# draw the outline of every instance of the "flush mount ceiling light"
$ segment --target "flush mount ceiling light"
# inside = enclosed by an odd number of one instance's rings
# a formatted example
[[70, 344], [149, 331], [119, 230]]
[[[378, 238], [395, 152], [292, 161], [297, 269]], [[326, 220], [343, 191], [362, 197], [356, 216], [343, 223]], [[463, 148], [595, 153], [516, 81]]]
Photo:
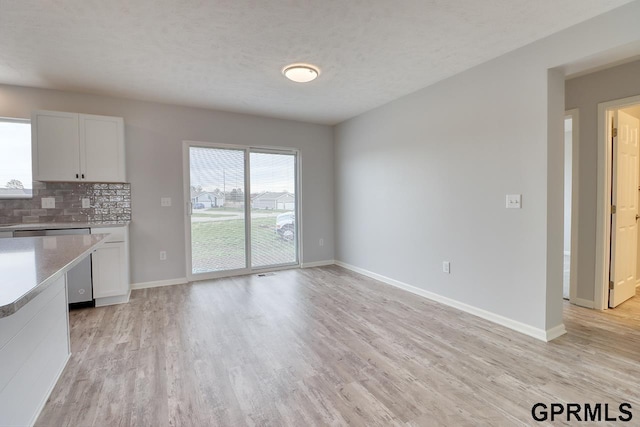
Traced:
[[283, 75], [289, 79], [295, 82], [302, 83], [306, 83], [311, 81], [315, 79], [319, 76], [319, 69], [315, 66], [308, 64], [298, 63], [286, 66], [282, 71]]

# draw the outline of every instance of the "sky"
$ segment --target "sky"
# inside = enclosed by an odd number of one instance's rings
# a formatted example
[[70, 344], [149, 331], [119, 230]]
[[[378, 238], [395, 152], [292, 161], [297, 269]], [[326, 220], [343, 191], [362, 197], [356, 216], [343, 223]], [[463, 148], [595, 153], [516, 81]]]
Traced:
[[[218, 188], [222, 191], [225, 186], [227, 192], [234, 188], [240, 188], [244, 190], [244, 150], [224, 149], [197, 147], [190, 147], [191, 186], [200, 186], [206, 191], [212, 191]], [[295, 194], [295, 156], [291, 154], [250, 153], [250, 177], [251, 193], [258, 193], [267, 191], [276, 192], [288, 191]]]
[[8, 181], [12, 179], [18, 179], [23, 183], [24, 188], [31, 189], [32, 185], [31, 141], [31, 129], [30, 122], [26, 121], [21, 123], [0, 121], [0, 188], [5, 188]]

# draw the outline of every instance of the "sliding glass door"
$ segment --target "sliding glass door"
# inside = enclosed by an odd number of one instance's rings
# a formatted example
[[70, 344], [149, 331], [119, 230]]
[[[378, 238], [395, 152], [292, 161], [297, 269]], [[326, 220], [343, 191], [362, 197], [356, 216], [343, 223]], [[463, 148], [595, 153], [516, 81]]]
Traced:
[[221, 146], [211, 144], [184, 142], [187, 259], [188, 277], [196, 279], [246, 273], [259, 269], [265, 269], [298, 264], [297, 184], [297, 153], [290, 151]]
[[296, 219], [296, 156], [292, 154], [287, 154], [251, 151], [250, 156], [250, 178], [252, 198], [251, 205], [251, 259], [253, 267], [266, 267], [296, 263], [297, 258]]
[[189, 147], [190, 181], [189, 192], [190, 198], [191, 270], [192, 274], [239, 270], [247, 267], [244, 197], [245, 185], [245, 151], [239, 150], [199, 147]]

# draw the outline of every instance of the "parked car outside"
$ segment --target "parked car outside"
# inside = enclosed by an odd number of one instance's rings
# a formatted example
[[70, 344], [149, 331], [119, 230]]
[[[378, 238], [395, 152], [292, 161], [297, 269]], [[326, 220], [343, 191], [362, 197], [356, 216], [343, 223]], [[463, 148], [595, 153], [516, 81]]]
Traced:
[[283, 239], [289, 241], [293, 241], [295, 238], [295, 212], [288, 212], [280, 214], [276, 217], [276, 233]]
[[193, 209], [204, 209], [205, 207], [204, 203], [194, 203], [193, 205]]

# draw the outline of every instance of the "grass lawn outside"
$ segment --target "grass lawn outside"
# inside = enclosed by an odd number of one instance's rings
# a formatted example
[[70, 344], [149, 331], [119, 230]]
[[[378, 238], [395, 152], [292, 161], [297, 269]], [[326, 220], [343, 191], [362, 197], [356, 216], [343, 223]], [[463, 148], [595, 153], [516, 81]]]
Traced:
[[[245, 268], [245, 227], [243, 218], [230, 220], [205, 222], [195, 222], [191, 223], [192, 241], [192, 267], [193, 273], [200, 273]], [[275, 221], [276, 213], [270, 217], [253, 218], [251, 223], [252, 243], [252, 266], [256, 267], [292, 263], [296, 261], [296, 241], [285, 241], [275, 232]], [[262, 209], [253, 212], [265, 213]], [[201, 216], [209, 216], [208, 213]]]
[[233, 217], [238, 215], [236, 215], [231, 213], [224, 214], [210, 213], [201, 213], [197, 212], [199, 213], [192, 213], [191, 215], [192, 217], [211, 218], [212, 218]]

